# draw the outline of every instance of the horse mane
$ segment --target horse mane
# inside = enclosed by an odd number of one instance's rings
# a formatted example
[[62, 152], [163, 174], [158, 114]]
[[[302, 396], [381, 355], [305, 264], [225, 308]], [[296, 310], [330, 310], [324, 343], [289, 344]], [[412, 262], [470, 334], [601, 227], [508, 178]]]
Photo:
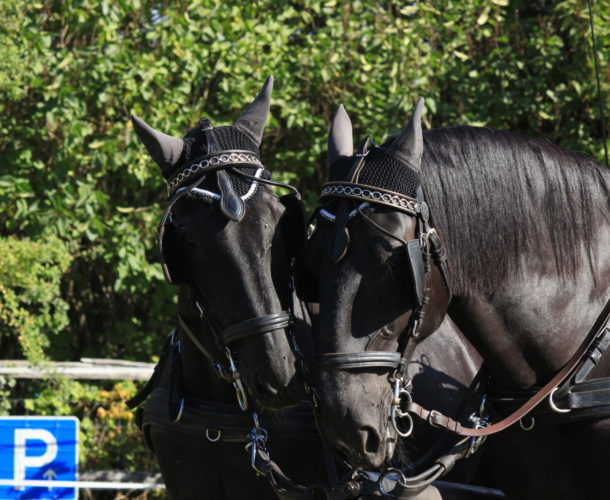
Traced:
[[[458, 126], [424, 131], [424, 154], [422, 160], [421, 178], [435, 222], [448, 248], [453, 284], [457, 292], [475, 288], [482, 292], [491, 292], [511, 274], [521, 272], [524, 256], [548, 260], [562, 279], [573, 278], [586, 262], [593, 269], [594, 258], [589, 243], [596, 224], [602, 223], [599, 207], [595, 205], [600, 199], [607, 200], [610, 208], [610, 172], [591, 158], [562, 149], [546, 141], [488, 128]], [[542, 246], [546, 240], [550, 245]]]

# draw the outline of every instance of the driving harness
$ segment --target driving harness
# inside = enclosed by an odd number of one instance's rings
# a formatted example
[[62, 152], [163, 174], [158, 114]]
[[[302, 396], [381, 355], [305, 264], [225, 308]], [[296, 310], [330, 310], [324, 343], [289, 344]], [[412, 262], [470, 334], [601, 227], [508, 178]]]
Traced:
[[[383, 148], [370, 148], [370, 141], [367, 137], [361, 145], [345, 181], [331, 181], [323, 186], [320, 205], [313, 215], [335, 224], [328, 251], [329, 258], [336, 263], [346, 255], [349, 245], [348, 219], [358, 215], [388, 237], [398, 241], [406, 247], [414, 297], [415, 307], [411, 322], [401, 340], [397, 352], [369, 351], [354, 353], [325, 353], [318, 356], [317, 370], [327, 371], [378, 368], [394, 370], [390, 378], [393, 388], [391, 420], [396, 432], [403, 437], [409, 436], [413, 428], [412, 416], [422, 419], [433, 426], [445, 429], [464, 437], [449, 454], [442, 457], [429, 469], [415, 478], [406, 477], [402, 471], [393, 468], [380, 475], [359, 470], [353, 480], [342, 486], [352, 489], [353, 498], [368, 491], [380, 491], [384, 495], [384, 480], [393, 487], [392, 495], [420, 491], [447, 471], [456, 459], [466, 456], [479, 446], [487, 436], [503, 430], [517, 422], [526, 430], [532, 429], [536, 418], [541, 423], [555, 423], [610, 416], [610, 378], [584, 380], [610, 345], [610, 300], [606, 305], [589, 333], [577, 351], [557, 375], [528, 399], [521, 394], [508, 394], [497, 391], [490, 395], [491, 403], [499, 409], [515, 409], [512, 414], [492, 425], [483, 403], [478, 416], [472, 415], [470, 421], [475, 427], [467, 427], [435, 410], [428, 410], [413, 401], [403, 376], [409, 353], [408, 338], [417, 339], [419, 330], [425, 322], [425, 308], [429, 306], [427, 280], [431, 267], [429, 262], [431, 256], [441, 272], [446, 289], [445, 301], [431, 307], [439, 307], [444, 315], [451, 297], [447, 268], [447, 261], [440, 236], [430, 225], [430, 213], [416, 172], [411, 169], [401, 169], [406, 176], [415, 178], [415, 196], [378, 186], [377, 182], [364, 183], [361, 179], [368, 155], [394, 155]], [[417, 219], [417, 238], [407, 242], [389, 232], [366, 216], [365, 210], [370, 204], [390, 207]], [[301, 299], [319, 302], [318, 284], [300, 268], [297, 272], [297, 290]], [[550, 410], [537, 410], [536, 416], [531, 416], [530, 425], [525, 427], [523, 420], [547, 397]], [[324, 201], [335, 202], [336, 216], [325, 209]], [[404, 432], [397, 423], [402, 419], [408, 420], [408, 429]], [[361, 203], [350, 212], [347, 202], [351, 200]]]
[[[228, 366], [224, 366], [188, 329], [184, 329], [196, 346], [211, 362], [220, 376], [233, 384], [241, 408], [245, 411], [248, 407], [247, 395], [230, 347], [236, 341], [292, 326], [293, 316], [289, 310], [248, 319], [222, 329], [218, 328], [219, 323], [205, 306], [200, 293], [190, 278], [190, 274], [182, 257], [177, 231], [173, 224], [172, 209], [180, 199], [188, 195], [201, 196], [218, 201], [221, 212], [228, 218], [237, 222], [242, 220], [246, 212], [246, 202], [256, 194], [259, 183], [287, 188], [291, 193], [279, 199], [286, 206], [289, 216], [296, 219], [289, 226], [295, 230], [303, 228], [301, 234], [291, 234], [287, 241], [288, 251], [296, 252], [304, 243], [305, 237], [304, 210], [298, 191], [290, 185], [271, 181], [260, 160], [257, 152], [249, 150], [221, 149], [221, 145], [234, 141], [235, 137], [230, 131], [231, 127], [212, 128], [209, 119], [203, 117], [199, 126], [207, 141], [207, 154], [193, 161], [172, 176], [168, 181], [169, 200], [158, 229], [158, 247], [164, 274], [168, 283], [176, 285], [185, 284], [190, 288], [201, 317], [208, 323], [216, 346], [225, 354]], [[211, 173], [216, 173], [216, 182], [219, 193], [200, 188]], [[243, 195], [234, 187], [243, 179], [249, 181], [249, 185], [242, 186]]]
[[[429, 332], [426, 312], [432, 308], [445, 312], [451, 299], [446, 257], [441, 239], [430, 223], [430, 213], [417, 173], [409, 165], [385, 148], [375, 146], [368, 137], [362, 141], [345, 181], [330, 181], [323, 186], [320, 199], [322, 204], [314, 215], [334, 222], [335, 226], [328, 250], [329, 258], [334, 262], [338, 262], [346, 255], [349, 245], [349, 232], [347, 224], [349, 218], [359, 215], [383, 234], [399, 242], [405, 247], [414, 295], [414, 311], [406, 331], [400, 338], [398, 352], [368, 351], [353, 353], [325, 353], [318, 356], [317, 370], [328, 371], [378, 368], [394, 370], [393, 379], [401, 379], [408, 361], [414, 343], [408, 344], [408, 338], [423, 339]], [[394, 235], [371, 220], [365, 212], [369, 205], [389, 207], [416, 218], [417, 231], [416, 238], [407, 242]], [[409, 182], [398, 191], [365, 183], [379, 176], [369, 168], [368, 158], [373, 159], [371, 165], [381, 160], [396, 167]], [[320, 301], [314, 284], [309, 281], [301, 268], [297, 274], [297, 291], [302, 300]], [[432, 301], [428, 289], [428, 279], [433, 269], [433, 264], [439, 269], [446, 291]], [[331, 215], [324, 206], [325, 202], [334, 203], [338, 214]], [[354, 201], [359, 204], [355, 210], [349, 211], [349, 203]]]
[[[213, 348], [208, 348], [200, 341], [184, 319], [178, 314], [178, 328], [172, 332], [165, 343], [158, 363], [150, 379], [127, 404], [132, 410], [148, 399], [146, 407], [137, 413], [137, 419], [150, 448], [149, 427], [156, 426], [206, 437], [211, 442], [245, 442], [253, 469], [268, 479], [278, 498], [312, 500], [322, 496], [330, 500], [330, 490], [323, 484], [303, 486], [287, 477], [269, 455], [266, 444], [269, 430], [284, 438], [320, 439], [313, 421], [313, 413], [309, 405], [281, 411], [285, 421], [278, 425], [268, 420], [263, 428], [255, 411], [250, 415], [239, 412], [225, 404], [182, 397], [181, 368], [181, 345], [180, 334], [185, 334], [201, 353], [210, 361], [217, 375], [234, 386], [239, 407], [243, 413], [248, 409], [247, 395], [230, 347], [236, 341], [284, 328], [288, 329], [290, 339], [296, 356], [300, 354], [295, 342], [293, 329], [294, 317], [291, 310], [248, 319], [222, 329], [217, 328], [218, 322], [206, 308], [186, 266], [187, 259], [182, 258], [177, 231], [173, 224], [173, 208], [179, 200], [186, 196], [200, 196], [218, 201], [221, 212], [228, 218], [237, 222], [242, 220], [246, 212], [246, 202], [254, 196], [260, 183], [288, 189], [291, 193], [278, 198], [284, 204], [289, 219], [286, 244], [289, 260], [303, 249], [306, 236], [306, 224], [304, 207], [297, 189], [287, 184], [271, 181], [256, 152], [249, 150], [222, 149], [221, 145], [235, 139], [230, 127], [212, 128], [209, 119], [203, 118], [199, 126], [207, 141], [207, 154], [193, 161], [169, 178], [168, 187], [169, 200], [158, 228], [158, 247], [165, 279], [172, 285], [188, 285], [196, 309], [213, 336]], [[335, 467], [329, 452], [325, 447], [324, 458], [330, 482], [337, 483]], [[216, 173], [216, 181], [219, 193], [202, 188], [211, 173]], [[164, 375], [169, 377], [169, 389], [158, 387]], [[218, 352], [224, 352], [229, 366], [218, 361]], [[244, 179], [250, 183], [241, 189], [234, 187]], [[304, 367], [304, 360], [298, 356], [299, 363]]]
[[[501, 431], [519, 421], [527, 431], [522, 419], [531, 413], [544, 399], [548, 398], [550, 413], [544, 410], [539, 413], [542, 422], [555, 423], [610, 415], [610, 377], [584, 381], [610, 344], [610, 299], [576, 353], [550, 381], [527, 399], [521, 394], [504, 394], [497, 390], [490, 398], [499, 408], [520, 406], [508, 416], [495, 424], [480, 419], [475, 428], [467, 427], [435, 410], [428, 410], [414, 402], [402, 382], [401, 373], [408, 357], [404, 353], [409, 348], [405, 344], [409, 337], [417, 338], [418, 319], [425, 316], [423, 309], [429, 305], [426, 300], [426, 279], [431, 266], [425, 261], [431, 254], [441, 272], [447, 291], [447, 301], [439, 305], [445, 312], [451, 296], [448, 279], [446, 258], [439, 235], [429, 224], [429, 211], [418, 179], [410, 183], [417, 185], [415, 198], [372, 184], [364, 184], [359, 180], [366, 168], [365, 158], [377, 150], [377, 161], [382, 153], [400, 160], [394, 153], [383, 148], [369, 149], [370, 141], [367, 137], [361, 145], [345, 181], [335, 181], [324, 184], [320, 200], [343, 198], [390, 207], [417, 218], [418, 238], [406, 243], [365, 216], [362, 205], [350, 213], [339, 204], [336, 217], [318, 206], [318, 215], [334, 222], [336, 226], [331, 241], [330, 258], [337, 262], [345, 255], [350, 238], [338, 234], [347, 233], [346, 221], [357, 213], [381, 232], [406, 246], [416, 307], [411, 324], [397, 352], [328, 353], [319, 355], [318, 370], [343, 370], [373, 368], [395, 369], [391, 380], [394, 385], [392, 408], [392, 421], [399, 435], [404, 435], [393, 421], [395, 417], [411, 419], [406, 415], [412, 415], [426, 421], [433, 426], [443, 428], [462, 436], [480, 438]], [[317, 299], [311, 288], [312, 283], [303, 279], [302, 298]], [[417, 178], [417, 172], [402, 168], [402, 174]], [[397, 182], [395, 176], [389, 182]]]

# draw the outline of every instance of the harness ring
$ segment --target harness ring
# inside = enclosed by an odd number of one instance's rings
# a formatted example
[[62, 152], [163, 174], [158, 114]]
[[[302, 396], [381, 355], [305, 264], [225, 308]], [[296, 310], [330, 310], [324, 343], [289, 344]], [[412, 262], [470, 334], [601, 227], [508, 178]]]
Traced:
[[533, 416], [529, 415], [530, 420], [531, 418], [530, 424], [531, 425], [527, 426], [523, 423], [523, 419], [520, 419], [519, 422], [520, 427], [525, 431], [530, 431], [534, 428], [535, 424], [535, 419]]
[[212, 430], [216, 431], [216, 435], [213, 439], [210, 435], [210, 428], [206, 428], [205, 435], [209, 442], [217, 442], [220, 440], [222, 433], [221, 429], [214, 429]]
[[553, 399], [554, 394], [558, 389], [558, 387], [555, 387], [551, 392], [548, 397], [548, 401], [550, 408], [554, 411], [558, 413], [568, 413], [572, 411], [571, 408], [565, 409], [559, 408], [556, 404]]

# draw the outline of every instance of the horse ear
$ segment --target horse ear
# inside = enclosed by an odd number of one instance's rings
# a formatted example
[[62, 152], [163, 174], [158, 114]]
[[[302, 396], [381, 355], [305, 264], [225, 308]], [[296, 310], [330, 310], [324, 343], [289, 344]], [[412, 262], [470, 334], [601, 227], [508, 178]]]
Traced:
[[332, 121], [328, 141], [328, 162], [329, 168], [339, 157], [349, 157], [353, 155], [353, 145], [352, 126], [351, 121], [342, 103], [338, 109]]
[[424, 99], [420, 97], [418, 101], [411, 117], [408, 123], [405, 127], [396, 137], [388, 149], [390, 150], [403, 161], [416, 171], [420, 169], [423, 150], [423, 140], [421, 124], [421, 118], [424, 107]]
[[265, 127], [270, 106], [271, 95], [273, 87], [273, 76], [269, 76], [265, 82], [260, 92], [256, 98], [233, 124], [237, 128], [252, 138], [257, 145], [260, 145], [263, 133]]
[[175, 166], [178, 162], [182, 152], [184, 144], [182, 139], [176, 138], [158, 131], [153, 128], [137, 116], [132, 114], [131, 117], [134, 128], [139, 138], [155, 162], [164, 170]]

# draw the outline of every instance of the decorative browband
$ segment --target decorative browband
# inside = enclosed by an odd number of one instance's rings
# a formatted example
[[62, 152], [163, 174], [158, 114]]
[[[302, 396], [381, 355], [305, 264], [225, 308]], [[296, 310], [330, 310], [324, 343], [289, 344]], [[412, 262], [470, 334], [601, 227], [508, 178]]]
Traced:
[[396, 192], [375, 187], [359, 184], [343, 182], [329, 182], [324, 185], [321, 194], [321, 198], [328, 197], [340, 197], [349, 198], [381, 204], [415, 215], [419, 209], [419, 204], [417, 200]]
[[179, 187], [191, 179], [197, 173], [206, 171], [209, 172], [240, 165], [250, 165], [256, 167], [262, 167], [262, 163], [257, 155], [250, 151], [232, 150], [226, 151], [218, 151], [213, 154], [204, 156], [176, 174], [167, 182], [169, 195], [174, 194]]

